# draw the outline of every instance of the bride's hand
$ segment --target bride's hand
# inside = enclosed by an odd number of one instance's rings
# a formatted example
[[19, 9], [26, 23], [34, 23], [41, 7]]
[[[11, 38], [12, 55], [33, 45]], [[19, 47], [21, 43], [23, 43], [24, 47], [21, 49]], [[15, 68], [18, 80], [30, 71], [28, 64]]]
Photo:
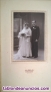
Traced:
[[26, 38], [29, 38], [31, 36], [26, 36]]
[[38, 42], [37, 38], [35, 41], [36, 42]]
[[25, 34], [22, 34], [22, 36], [25, 36]]

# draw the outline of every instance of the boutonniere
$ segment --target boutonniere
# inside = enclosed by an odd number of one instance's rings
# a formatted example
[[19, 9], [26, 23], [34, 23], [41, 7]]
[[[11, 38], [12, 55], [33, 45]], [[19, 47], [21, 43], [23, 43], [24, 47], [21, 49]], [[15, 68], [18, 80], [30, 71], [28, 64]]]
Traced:
[[34, 26], [33, 29], [36, 29]]

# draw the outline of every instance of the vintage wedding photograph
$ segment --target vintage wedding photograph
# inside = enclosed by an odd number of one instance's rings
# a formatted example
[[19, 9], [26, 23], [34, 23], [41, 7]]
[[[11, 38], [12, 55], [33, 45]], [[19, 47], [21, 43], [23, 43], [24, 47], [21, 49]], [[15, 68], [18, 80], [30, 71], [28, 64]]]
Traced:
[[31, 60], [44, 61], [44, 38], [45, 24], [45, 13], [43, 12], [13, 12], [13, 61], [22, 60], [29, 60], [30, 61]]

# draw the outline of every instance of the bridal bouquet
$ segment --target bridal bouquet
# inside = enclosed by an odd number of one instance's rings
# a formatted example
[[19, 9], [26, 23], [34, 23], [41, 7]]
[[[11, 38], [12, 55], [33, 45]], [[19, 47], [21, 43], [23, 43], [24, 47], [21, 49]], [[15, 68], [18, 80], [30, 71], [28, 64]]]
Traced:
[[25, 35], [25, 32], [20, 32], [18, 36], [18, 38], [23, 37], [25, 37], [26, 33]]
[[19, 37], [29, 37], [30, 35], [29, 29], [26, 30], [25, 27], [23, 30], [19, 32]]
[[29, 32], [23, 32], [22, 31], [21, 36], [29, 37]]
[[21, 33], [21, 36], [24, 37], [25, 35], [25, 33]]

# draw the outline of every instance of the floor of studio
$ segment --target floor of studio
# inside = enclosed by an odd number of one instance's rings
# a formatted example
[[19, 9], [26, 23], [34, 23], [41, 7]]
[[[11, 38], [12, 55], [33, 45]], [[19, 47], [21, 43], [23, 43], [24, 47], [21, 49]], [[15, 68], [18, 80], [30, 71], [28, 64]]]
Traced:
[[[38, 53], [38, 57], [36, 58], [30, 57], [32, 58], [23, 58], [26, 60], [35, 60], [40, 61], [44, 61], [44, 50], [39, 50]], [[16, 52], [18, 51], [14, 51], [14, 54], [18, 53]]]

